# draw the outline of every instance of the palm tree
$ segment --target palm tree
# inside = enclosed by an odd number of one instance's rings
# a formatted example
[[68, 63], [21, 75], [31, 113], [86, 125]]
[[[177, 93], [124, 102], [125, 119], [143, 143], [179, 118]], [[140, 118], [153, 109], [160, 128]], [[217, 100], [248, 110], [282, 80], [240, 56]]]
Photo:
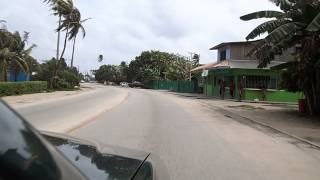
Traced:
[[90, 19], [91, 18], [89, 18], [82, 20], [81, 19], [81, 14], [79, 10], [77, 9], [75, 9], [73, 13], [74, 13], [74, 15], [70, 24], [71, 25], [71, 29], [69, 33], [69, 40], [72, 40], [73, 38], [73, 47], [72, 52], [71, 65], [71, 69], [73, 66], [74, 58], [75, 48], [77, 36], [80, 30], [81, 30], [82, 34], [82, 37], [85, 38], [86, 34], [85, 28], [83, 27], [83, 23]]
[[[56, 32], [58, 33], [57, 42], [56, 57], [57, 60], [59, 58], [60, 42], [61, 33], [60, 31]], [[45, 0], [42, 2], [49, 4], [53, 7], [57, 5], [57, 1], [59, 0]], [[59, 16], [58, 25], [59, 28], [61, 26], [62, 16], [61, 18], [62, 14], [55, 12], [54, 14]]]
[[[57, 49], [56, 66], [53, 73], [51, 82], [50, 83], [50, 87], [53, 88], [55, 81], [57, 78], [57, 74], [61, 63], [61, 59], [63, 58], [66, 48], [67, 43], [67, 39], [69, 34], [70, 23], [73, 15], [74, 9], [75, 9], [72, 0], [47, 0], [43, 1], [49, 3], [52, 8], [54, 15], [58, 15], [59, 17], [59, 24], [57, 29], [58, 35]], [[59, 56], [60, 33], [60, 32], [62, 31], [66, 31], [65, 36], [64, 46], [61, 55]]]
[[248, 40], [258, 37], [259, 35], [267, 33], [267, 35], [248, 55], [255, 55], [259, 61], [259, 67], [264, 67], [274, 59], [276, 55], [281, 55], [286, 50], [293, 47], [298, 47], [296, 62], [287, 64], [298, 74], [296, 80], [297, 90], [303, 91], [307, 100], [310, 114], [320, 114], [320, 54], [319, 50], [320, 46], [320, 1], [316, 0], [271, 0], [283, 11], [262, 11], [251, 13], [240, 18], [246, 21], [262, 18], [271, 18], [271, 19], [255, 28], [246, 38]]
[[104, 57], [101, 53], [98, 57], [98, 62], [101, 63], [104, 59]]
[[27, 32], [22, 38], [18, 32], [14, 33], [14, 34], [4, 29], [4, 30], [0, 31], [0, 66], [1, 64], [2, 77], [3, 81], [7, 81], [8, 79], [7, 75], [9, 69], [22, 70], [26, 73], [29, 73], [29, 67], [27, 63], [24, 58], [25, 56], [30, 54], [31, 50], [36, 46], [34, 45], [33, 45], [25, 50], [25, 47], [28, 36]]

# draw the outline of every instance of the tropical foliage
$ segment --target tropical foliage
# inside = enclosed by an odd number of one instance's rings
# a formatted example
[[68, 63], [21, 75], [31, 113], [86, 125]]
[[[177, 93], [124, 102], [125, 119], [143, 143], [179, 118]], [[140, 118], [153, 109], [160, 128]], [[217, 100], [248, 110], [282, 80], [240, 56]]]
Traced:
[[21, 36], [19, 32], [13, 32], [15, 33], [10, 32], [5, 28], [4, 28], [0, 30], [0, 66], [1, 78], [0, 78], [3, 82], [8, 80], [8, 76], [7, 76], [9, 72], [13, 72], [15, 81], [17, 80], [17, 75], [20, 71], [24, 71], [25, 75], [30, 73], [29, 68], [29, 64], [28, 66], [27, 60], [32, 58], [30, 54], [32, 50], [37, 45], [32, 45], [28, 47], [27, 46], [27, 42], [29, 37], [29, 33], [25, 31], [23, 36]]
[[0, 97], [3, 96], [17, 95], [35, 93], [39, 93], [43, 92], [47, 90], [47, 82], [45, 81], [28, 81], [26, 82], [0, 82]]
[[175, 54], [157, 51], [146, 51], [141, 53], [141, 55], [136, 57], [129, 65], [128, 74], [130, 81], [137, 81], [146, 82], [154, 80], [169, 80], [173, 81], [180, 80], [186, 80], [190, 78], [190, 70], [195, 67], [199, 65], [199, 56], [195, 56], [195, 59], [191, 60], [178, 54]]
[[[66, 49], [68, 40], [73, 40], [73, 44], [71, 64], [71, 68], [73, 67], [76, 42], [77, 35], [81, 31], [84, 39], [86, 33], [83, 24], [83, 23], [89, 19], [86, 19], [82, 20], [80, 11], [75, 7], [73, 1], [71, 0], [45, 0], [44, 2], [48, 3], [52, 9], [55, 15], [59, 17], [58, 27], [57, 30], [58, 34], [57, 47], [57, 53], [56, 60], [57, 58], [56, 64], [53, 70], [52, 76], [50, 84], [50, 86], [52, 89], [59, 80], [59, 78], [58, 74]], [[60, 50], [59, 48], [60, 40], [60, 36], [61, 31], [65, 32], [63, 47], [61, 54], [59, 54]]]
[[198, 66], [199, 60], [199, 55], [195, 55], [191, 60], [187, 58], [177, 54], [172, 54], [164, 52], [156, 51], [145, 51], [138, 56], [127, 65], [127, 63], [123, 61], [120, 65], [102, 65], [98, 70], [94, 71], [95, 79], [99, 82], [109, 81], [117, 83], [124, 81], [128, 82], [139, 81], [145, 83], [155, 80], [166, 80], [173, 81], [182, 80], [182, 81], [190, 79], [190, 69]]
[[[57, 76], [59, 77], [57, 82], [55, 83], [54, 88], [59, 90], [60, 89], [73, 89], [75, 86], [79, 86], [80, 80], [81, 82], [81, 78], [80, 74], [76, 68], [74, 68], [68, 67], [64, 59], [61, 60], [61, 65], [58, 71]], [[35, 75], [32, 76], [32, 79], [38, 81], [45, 81], [50, 82], [51, 78], [51, 73], [54, 69], [57, 62], [55, 58], [50, 59], [52, 60], [45, 61], [44, 63], [37, 65], [40, 67], [35, 70], [34, 69]]]
[[284, 82], [282, 84], [291, 91], [301, 91], [305, 94], [310, 114], [320, 114], [320, 32], [320, 1], [316, 0], [272, 0], [275, 5], [280, 7], [281, 11], [261, 11], [242, 16], [241, 19], [245, 21], [262, 18], [271, 18], [270, 20], [260, 25], [251, 32], [246, 38], [248, 40], [256, 38], [263, 34], [268, 34], [263, 40], [258, 43], [257, 47], [252, 50], [248, 55], [255, 55], [260, 62], [259, 67], [264, 67], [274, 59], [276, 55], [280, 55], [285, 51], [291, 48], [296, 49], [296, 58], [294, 62], [288, 63], [287, 71], [283, 75]]

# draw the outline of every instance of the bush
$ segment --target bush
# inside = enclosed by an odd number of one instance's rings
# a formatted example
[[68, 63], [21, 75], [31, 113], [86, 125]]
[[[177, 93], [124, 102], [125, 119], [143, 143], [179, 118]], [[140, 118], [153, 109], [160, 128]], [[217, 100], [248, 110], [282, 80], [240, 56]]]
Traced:
[[59, 78], [55, 86], [55, 89], [61, 90], [74, 89], [75, 86], [79, 86], [80, 84], [80, 79], [75, 72], [74, 72], [70, 70], [65, 70], [59, 73]]
[[39, 93], [47, 90], [47, 86], [48, 86], [47, 82], [43, 81], [28, 81], [26, 82], [0, 82], [0, 96], [20, 95], [23, 94]]

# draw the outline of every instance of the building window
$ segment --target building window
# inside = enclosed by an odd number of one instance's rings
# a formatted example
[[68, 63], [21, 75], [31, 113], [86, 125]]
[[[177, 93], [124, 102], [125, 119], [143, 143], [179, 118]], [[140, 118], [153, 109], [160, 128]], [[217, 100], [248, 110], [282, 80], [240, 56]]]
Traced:
[[[264, 88], [271, 89], [277, 89], [278, 87], [278, 79], [276, 77], [264, 76], [243, 76], [242, 79], [245, 88], [251, 88], [260, 89]], [[239, 80], [241, 78], [240, 76]]]
[[219, 55], [220, 59], [219, 60], [221, 61], [226, 60], [227, 56], [227, 51], [225, 50], [221, 51], [220, 52], [220, 57]]

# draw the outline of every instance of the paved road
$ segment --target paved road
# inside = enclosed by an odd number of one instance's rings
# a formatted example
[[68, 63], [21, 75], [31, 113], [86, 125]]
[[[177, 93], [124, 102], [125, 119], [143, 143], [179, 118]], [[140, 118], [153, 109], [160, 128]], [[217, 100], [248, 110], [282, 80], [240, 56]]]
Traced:
[[35, 102], [28, 104], [23, 104], [23, 106], [19, 106], [16, 102], [13, 107], [17, 106], [17, 111], [23, 115], [27, 120], [37, 128], [41, 130], [48, 131], [52, 131], [56, 132], [65, 133], [86, 123], [91, 121], [95, 117], [115, 107], [127, 99], [128, 92], [122, 89], [118, 88], [107, 88], [101, 85], [93, 84], [89, 87], [94, 89], [92, 90], [77, 94], [68, 96], [64, 95], [62, 96], [60, 95], [55, 98], [57, 99], [52, 98], [46, 101]]
[[[320, 176], [320, 151], [293, 139], [260, 127], [252, 127], [234, 120], [213, 108], [200, 106], [199, 100], [179, 97], [162, 92], [134, 89], [126, 89], [129, 95], [126, 101], [109, 111], [101, 113], [84, 126], [75, 129], [69, 134], [105, 144], [111, 144], [155, 153], [160, 157], [166, 166], [172, 179], [179, 180], [209, 179], [228, 180], [238, 179], [243, 180], [287, 180], [318, 180]], [[30, 112], [26, 108], [21, 112], [31, 119], [38, 113], [52, 111], [45, 108]], [[100, 98], [89, 97], [85, 100], [76, 103], [84, 103], [100, 101]], [[71, 109], [79, 110], [84, 106], [78, 107], [71, 102], [65, 102]], [[119, 89], [102, 88], [102, 92], [118, 92]], [[63, 113], [53, 112], [57, 117], [64, 119]], [[66, 112], [62, 106], [58, 111]], [[43, 117], [44, 118], [49, 118], [49, 114]]]

